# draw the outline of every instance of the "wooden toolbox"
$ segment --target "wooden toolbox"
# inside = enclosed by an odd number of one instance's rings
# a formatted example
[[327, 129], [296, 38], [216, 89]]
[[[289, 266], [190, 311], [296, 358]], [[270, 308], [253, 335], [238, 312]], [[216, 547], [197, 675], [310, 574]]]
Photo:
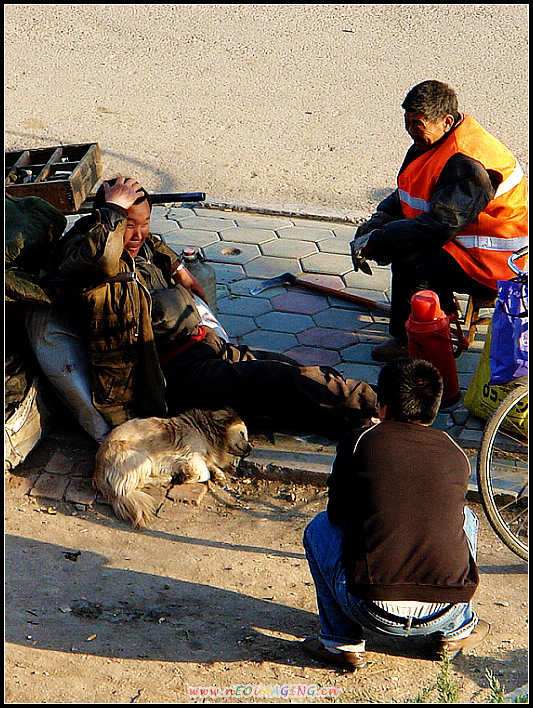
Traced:
[[16, 197], [38, 196], [42, 198], [54, 206], [60, 211], [67, 214], [77, 212], [93, 188], [100, 180], [102, 173], [101, 153], [97, 143], [73, 144], [42, 148], [5, 152], [5, 192]]

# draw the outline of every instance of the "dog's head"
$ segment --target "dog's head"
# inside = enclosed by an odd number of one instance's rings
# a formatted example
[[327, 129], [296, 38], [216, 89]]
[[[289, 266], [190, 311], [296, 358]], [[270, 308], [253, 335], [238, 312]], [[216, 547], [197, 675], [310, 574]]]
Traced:
[[223, 447], [228, 454], [238, 457], [244, 457], [250, 454], [253, 450], [253, 446], [249, 441], [247, 427], [238, 414], [231, 407], [210, 412], [212, 422], [218, 431], [218, 438], [219, 444], [223, 442]]
[[252, 452], [253, 448], [252, 444], [248, 441], [248, 432], [246, 426], [242, 420], [236, 419], [230, 423], [227, 429], [226, 434], [227, 451], [231, 454], [240, 457], [244, 457], [248, 455]]

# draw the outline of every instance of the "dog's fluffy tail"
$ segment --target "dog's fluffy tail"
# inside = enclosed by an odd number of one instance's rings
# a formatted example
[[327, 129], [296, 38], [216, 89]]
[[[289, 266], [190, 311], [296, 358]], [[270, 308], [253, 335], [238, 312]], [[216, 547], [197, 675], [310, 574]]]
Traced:
[[151, 468], [151, 461], [145, 454], [133, 449], [127, 443], [118, 440], [103, 443], [96, 454], [94, 481], [95, 485], [112, 505], [114, 511], [117, 516], [131, 523], [134, 528], [144, 528], [151, 522], [156, 510], [156, 502], [151, 495], [140, 490], [149, 480]]
[[117, 516], [130, 522], [134, 528], [144, 528], [148, 526], [152, 520], [156, 510], [156, 503], [153, 497], [149, 494], [140, 490], [134, 490], [127, 495], [117, 496], [111, 500], [112, 506], [114, 511]]

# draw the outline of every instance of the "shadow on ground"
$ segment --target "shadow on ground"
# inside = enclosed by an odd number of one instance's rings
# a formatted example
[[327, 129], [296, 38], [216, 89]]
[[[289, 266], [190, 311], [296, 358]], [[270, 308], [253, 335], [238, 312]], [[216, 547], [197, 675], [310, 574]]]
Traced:
[[237, 592], [145, 573], [106, 567], [106, 556], [84, 551], [76, 562], [72, 561], [71, 549], [16, 536], [7, 536], [5, 542], [6, 579], [5, 584], [5, 641], [46, 650], [125, 658], [146, 658], [152, 661], [203, 662], [268, 661], [281, 664], [302, 666], [306, 663], [295, 640], [291, 641], [268, 635], [272, 633], [288, 634], [299, 639], [317, 632], [316, 614]]

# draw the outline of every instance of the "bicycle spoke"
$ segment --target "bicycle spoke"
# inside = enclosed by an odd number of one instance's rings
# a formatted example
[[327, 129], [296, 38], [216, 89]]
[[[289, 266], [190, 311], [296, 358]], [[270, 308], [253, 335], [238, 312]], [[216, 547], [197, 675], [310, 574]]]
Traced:
[[527, 440], [502, 428], [508, 417], [514, 416], [514, 410], [523, 410], [522, 400], [528, 395], [525, 387], [517, 387], [509, 392], [487, 423], [478, 457], [477, 477], [484, 509], [493, 528], [503, 542], [525, 561], [528, 557], [528, 473]]

